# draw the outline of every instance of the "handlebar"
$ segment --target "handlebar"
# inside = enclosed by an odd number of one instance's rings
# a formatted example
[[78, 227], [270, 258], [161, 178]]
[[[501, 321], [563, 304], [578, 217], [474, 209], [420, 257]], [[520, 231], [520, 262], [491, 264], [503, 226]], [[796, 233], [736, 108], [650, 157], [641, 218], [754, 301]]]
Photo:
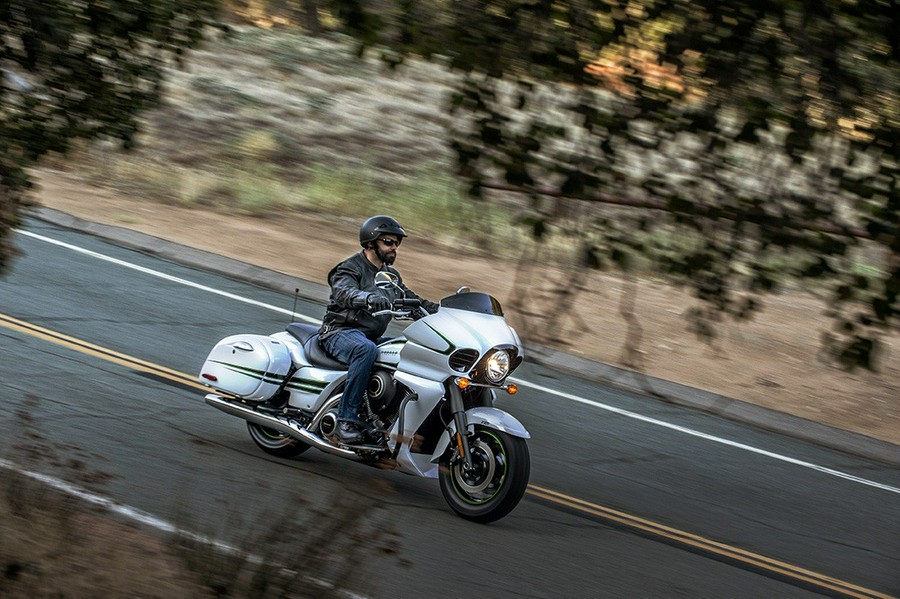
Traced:
[[393, 300], [393, 305], [391, 310], [382, 310], [375, 312], [371, 312], [372, 316], [376, 316], [389, 315], [401, 318], [410, 316], [410, 308], [421, 308], [422, 300], [418, 299], [411, 299], [402, 298]]
[[402, 298], [393, 300], [393, 305], [394, 309], [405, 307], [417, 307], [421, 306], [422, 302], [420, 299], [410, 299]]

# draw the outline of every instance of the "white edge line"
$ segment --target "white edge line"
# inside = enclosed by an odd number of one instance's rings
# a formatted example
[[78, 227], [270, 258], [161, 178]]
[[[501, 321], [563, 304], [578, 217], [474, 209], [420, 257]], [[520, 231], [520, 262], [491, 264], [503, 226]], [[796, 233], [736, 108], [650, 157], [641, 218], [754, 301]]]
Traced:
[[519, 385], [531, 388], [566, 399], [601, 409], [623, 416], [693, 436], [775, 459], [855, 482], [891, 492], [900, 494], [900, 488], [862, 478], [829, 468], [720, 437], [650, 417], [567, 393], [548, 388], [522, 380], [511, 379]]
[[54, 489], [111, 512], [142, 524], [169, 534], [176, 534], [187, 538], [193, 541], [208, 545], [226, 553], [242, 556], [254, 563], [262, 563], [261, 558], [244, 552], [233, 546], [215, 539], [179, 528], [169, 522], [137, 509], [89, 492], [63, 480], [47, 475], [26, 470], [7, 460], [0, 458], [0, 467], [37, 481]]
[[[80, 500], [141, 524], [169, 534], [177, 535], [195, 542], [212, 547], [221, 552], [238, 556], [255, 565], [260, 565], [268, 562], [258, 555], [246, 552], [225, 542], [178, 527], [169, 522], [138, 509], [90, 492], [61, 479], [44, 474], [27, 470], [7, 460], [0, 458], [0, 467], [36, 481], [58, 491], [74, 497]], [[328, 581], [305, 575], [305, 580], [321, 587], [335, 590], [335, 586]], [[340, 594], [351, 599], [365, 599], [365, 597], [348, 591], [337, 589]]]
[[[859, 477], [836, 470], [713, 435], [639, 414], [613, 406], [549, 388], [523, 380], [510, 378], [517, 384], [576, 402], [608, 411], [623, 416], [714, 442], [813, 470], [847, 480], [894, 493], [900, 494], [900, 488]], [[15, 229], [16, 232], [39, 240], [173, 282], [283, 314], [293, 314], [288, 310], [200, 284], [137, 265], [83, 248], [24, 230]], [[320, 324], [319, 320], [300, 314], [294, 314], [295, 317], [314, 324]]]
[[278, 307], [207, 286], [144, 267], [57, 240], [27, 231], [15, 229], [16, 233], [30, 237], [80, 253], [169, 281], [238, 301], [287, 315], [290, 315], [309, 323], [320, 324], [319, 320]]

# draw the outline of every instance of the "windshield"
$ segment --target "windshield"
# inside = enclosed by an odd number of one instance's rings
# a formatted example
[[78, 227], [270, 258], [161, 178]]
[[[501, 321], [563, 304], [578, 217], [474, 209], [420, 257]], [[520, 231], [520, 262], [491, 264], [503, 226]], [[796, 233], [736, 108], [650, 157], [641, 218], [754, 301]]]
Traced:
[[466, 293], [460, 293], [443, 298], [440, 303], [441, 307], [464, 310], [480, 313], [500, 316], [504, 316], [500, 302], [493, 297], [485, 293], [475, 292], [468, 292]]

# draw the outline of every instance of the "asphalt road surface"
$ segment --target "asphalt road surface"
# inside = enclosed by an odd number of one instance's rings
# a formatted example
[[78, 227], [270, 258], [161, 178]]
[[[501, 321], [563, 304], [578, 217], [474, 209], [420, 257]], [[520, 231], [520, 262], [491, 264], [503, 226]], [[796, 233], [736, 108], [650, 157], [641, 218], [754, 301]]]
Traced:
[[[296, 555], [333, 555], [335, 560], [318, 560], [312, 576], [364, 597], [472, 596], [483, 597], [707, 597], [900, 596], [900, 471], [889, 466], [824, 448], [526, 364], [516, 372], [520, 394], [497, 401], [531, 431], [532, 482], [521, 504], [507, 517], [489, 526], [458, 519], [444, 503], [437, 482], [373, 468], [311, 450], [291, 461], [266, 456], [251, 443], [244, 422], [205, 405], [201, 388], [189, 384], [215, 341], [230, 334], [280, 332], [290, 319], [292, 297], [116, 246], [83, 234], [29, 221], [16, 241], [25, 253], [0, 282], [0, 457], [5, 465], [67, 481], [91, 497], [106, 497], [165, 523], [259, 554], [271, 552], [288, 565]], [[296, 306], [301, 318], [321, 318], [323, 306], [301, 300]], [[260, 539], [280, 528], [278, 541]]]

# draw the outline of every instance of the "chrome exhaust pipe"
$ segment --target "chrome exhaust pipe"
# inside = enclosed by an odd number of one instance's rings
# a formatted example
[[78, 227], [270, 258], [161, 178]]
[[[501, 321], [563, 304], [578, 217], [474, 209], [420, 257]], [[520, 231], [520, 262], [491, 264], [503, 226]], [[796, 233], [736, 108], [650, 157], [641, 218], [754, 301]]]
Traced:
[[359, 455], [352, 451], [335, 446], [321, 439], [296, 423], [284, 417], [260, 413], [242, 404], [215, 394], [209, 394], [204, 398], [207, 404], [229, 414], [265, 427], [271, 428], [321, 450], [333, 454], [358, 461], [362, 459]]

